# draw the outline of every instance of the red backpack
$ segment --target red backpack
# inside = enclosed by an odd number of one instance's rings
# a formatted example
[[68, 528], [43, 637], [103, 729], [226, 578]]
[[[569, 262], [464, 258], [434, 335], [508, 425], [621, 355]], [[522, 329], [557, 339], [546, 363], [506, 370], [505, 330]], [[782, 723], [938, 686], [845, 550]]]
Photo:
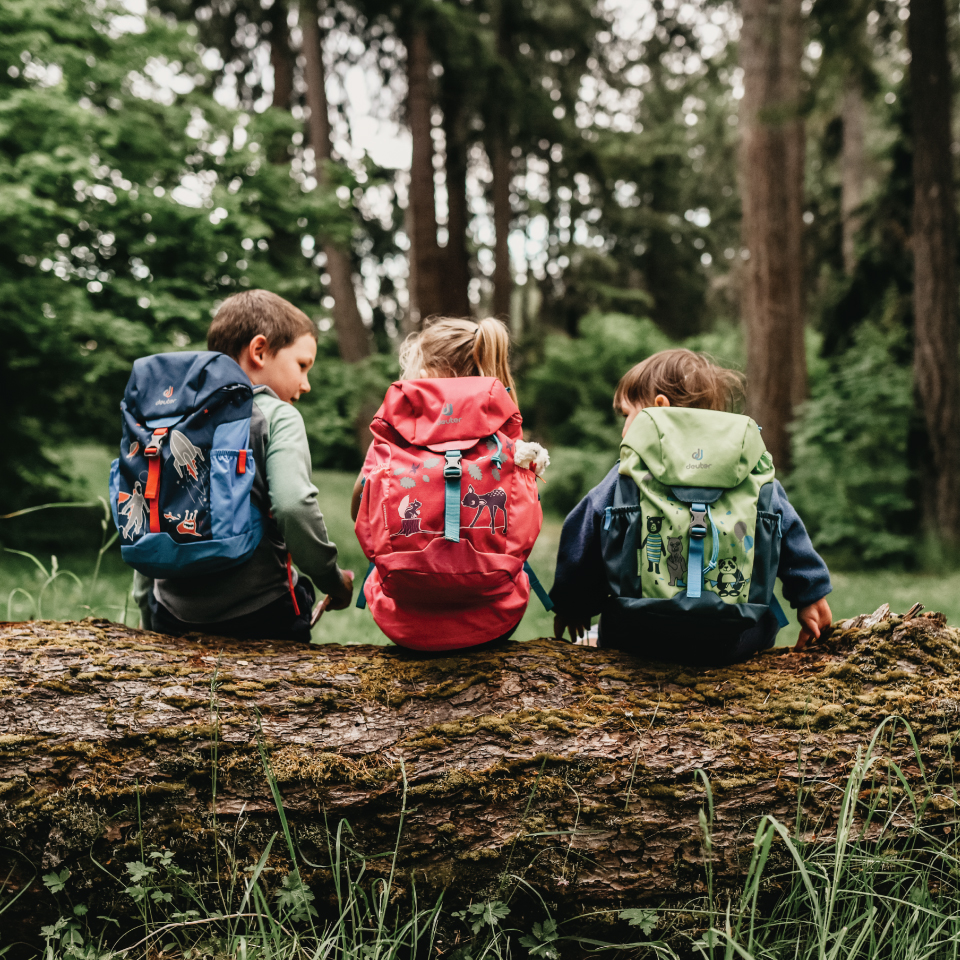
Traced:
[[464, 648], [495, 639], [516, 627], [526, 609], [531, 586], [545, 596], [525, 562], [541, 529], [542, 515], [534, 471], [514, 463], [515, 445], [522, 440], [521, 413], [500, 381], [489, 376], [398, 381], [391, 386], [371, 425], [376, 463], [365, 483], [355, 531], [371, 566], [357, 606], [369, 603], [373, 617], [384, 633], [399, 645], [418, 650], [432, 651]]

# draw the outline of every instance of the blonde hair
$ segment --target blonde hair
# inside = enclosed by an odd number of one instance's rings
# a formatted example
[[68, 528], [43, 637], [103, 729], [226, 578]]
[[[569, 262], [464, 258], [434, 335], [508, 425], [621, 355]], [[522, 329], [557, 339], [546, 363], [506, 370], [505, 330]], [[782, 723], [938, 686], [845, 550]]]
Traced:
[[498, 378], [515, 398], [515, 387], [509, 364], [510, 336], [503, 322], [494, 318], [485, 318], [478, 322], [468, 319], [441, 317], [429, 322], [422, 331], [408, 336], [401, 346], [399, 358], [402, 378], [483, 376]]
[[744, 383], [741, 373], [719, 366], [710, 356], [679, 348], [659, 352], [638, 363], [622, 377], [617, 387], [613, 402], [614, 411], [625, 415], [628, 411], [624, 406], [637, 407], [652, 406], [658, 394], [664, 395], [672, 406], [702, 408], [729, 412], [743, 399]]

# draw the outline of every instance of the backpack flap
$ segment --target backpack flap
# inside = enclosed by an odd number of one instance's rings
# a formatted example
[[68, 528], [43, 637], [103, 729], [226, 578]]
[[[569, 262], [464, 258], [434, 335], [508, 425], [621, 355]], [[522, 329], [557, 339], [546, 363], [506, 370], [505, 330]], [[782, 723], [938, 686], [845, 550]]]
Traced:
[[622, 442], [620, 474], [629, 474], [638, 459], [642, 461], [655, 479], [668, 486], [691, 486], [730, 489], [739, 485], [755, 467], [766, 450], [758, 425], [749, 417], [717, 411], [694, 408], [660, 407], [646, 407], [638, 414]]
[[372, 430], [380, 420], [394, 429], [409, 444], [442, 453], [452, 449], [467, 450], [482, 439], [500, 431], [515, 439], [521, 439], [521, 418], [518, 408], [500, 381], [491, 377], [464, 377], [397, 381], [389, 388], [381, 407], [375, 416]]

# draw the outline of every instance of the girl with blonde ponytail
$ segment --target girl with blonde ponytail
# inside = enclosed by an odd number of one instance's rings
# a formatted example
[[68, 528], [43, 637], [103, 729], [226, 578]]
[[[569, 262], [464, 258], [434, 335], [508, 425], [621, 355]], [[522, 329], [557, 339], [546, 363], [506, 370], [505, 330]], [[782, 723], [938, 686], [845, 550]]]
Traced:
[[[463, 318], [438, 318], [428, 322], [423, 331], [410, 334], [401, 346], [399, 354], [401, 378], [405, 380], [441, 377], [467, 377], [471, 376], [494, 377], [500, 380], [516, 402], [516, 390], [509, 363], [510, 336], [505, 324], [496, 318], [485, 318], [479, 321]], [[372, 462], [372, 444], [363, 468], [354, 486], [351, 508], [352, 518], [357, 519], [364, 478]]]

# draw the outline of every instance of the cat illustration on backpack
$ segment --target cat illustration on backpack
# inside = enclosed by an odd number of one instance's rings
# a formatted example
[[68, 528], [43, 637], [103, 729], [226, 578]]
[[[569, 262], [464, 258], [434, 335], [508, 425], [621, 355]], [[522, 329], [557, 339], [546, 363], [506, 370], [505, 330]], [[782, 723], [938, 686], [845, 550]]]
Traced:
[[491, 531], [495, 533], [496, 510], [502, 511], [504, 519], [503, 531], [505, 535], [507, 531], [506, 493], [503, 488], [499, 487], [485, 494], [477, 494], [473, 486], [469, 484], [468, 491], [461, 501], [462, 505], [468, 508], [476, 508], [477, 512], [469, 527], [471, 528], [476, 524], [485, 508], [489, 510], [490, 516]]
[[420, 525], [421, 521], [420, 514], [420, 509], [423, 505], [418, 499], [414, 499], [411, 503], [409, 496], [405, 496], [398, 506], [398, 512], [402, 520], [400, 533], [405, 536], [410, 536], [421, 532]]

